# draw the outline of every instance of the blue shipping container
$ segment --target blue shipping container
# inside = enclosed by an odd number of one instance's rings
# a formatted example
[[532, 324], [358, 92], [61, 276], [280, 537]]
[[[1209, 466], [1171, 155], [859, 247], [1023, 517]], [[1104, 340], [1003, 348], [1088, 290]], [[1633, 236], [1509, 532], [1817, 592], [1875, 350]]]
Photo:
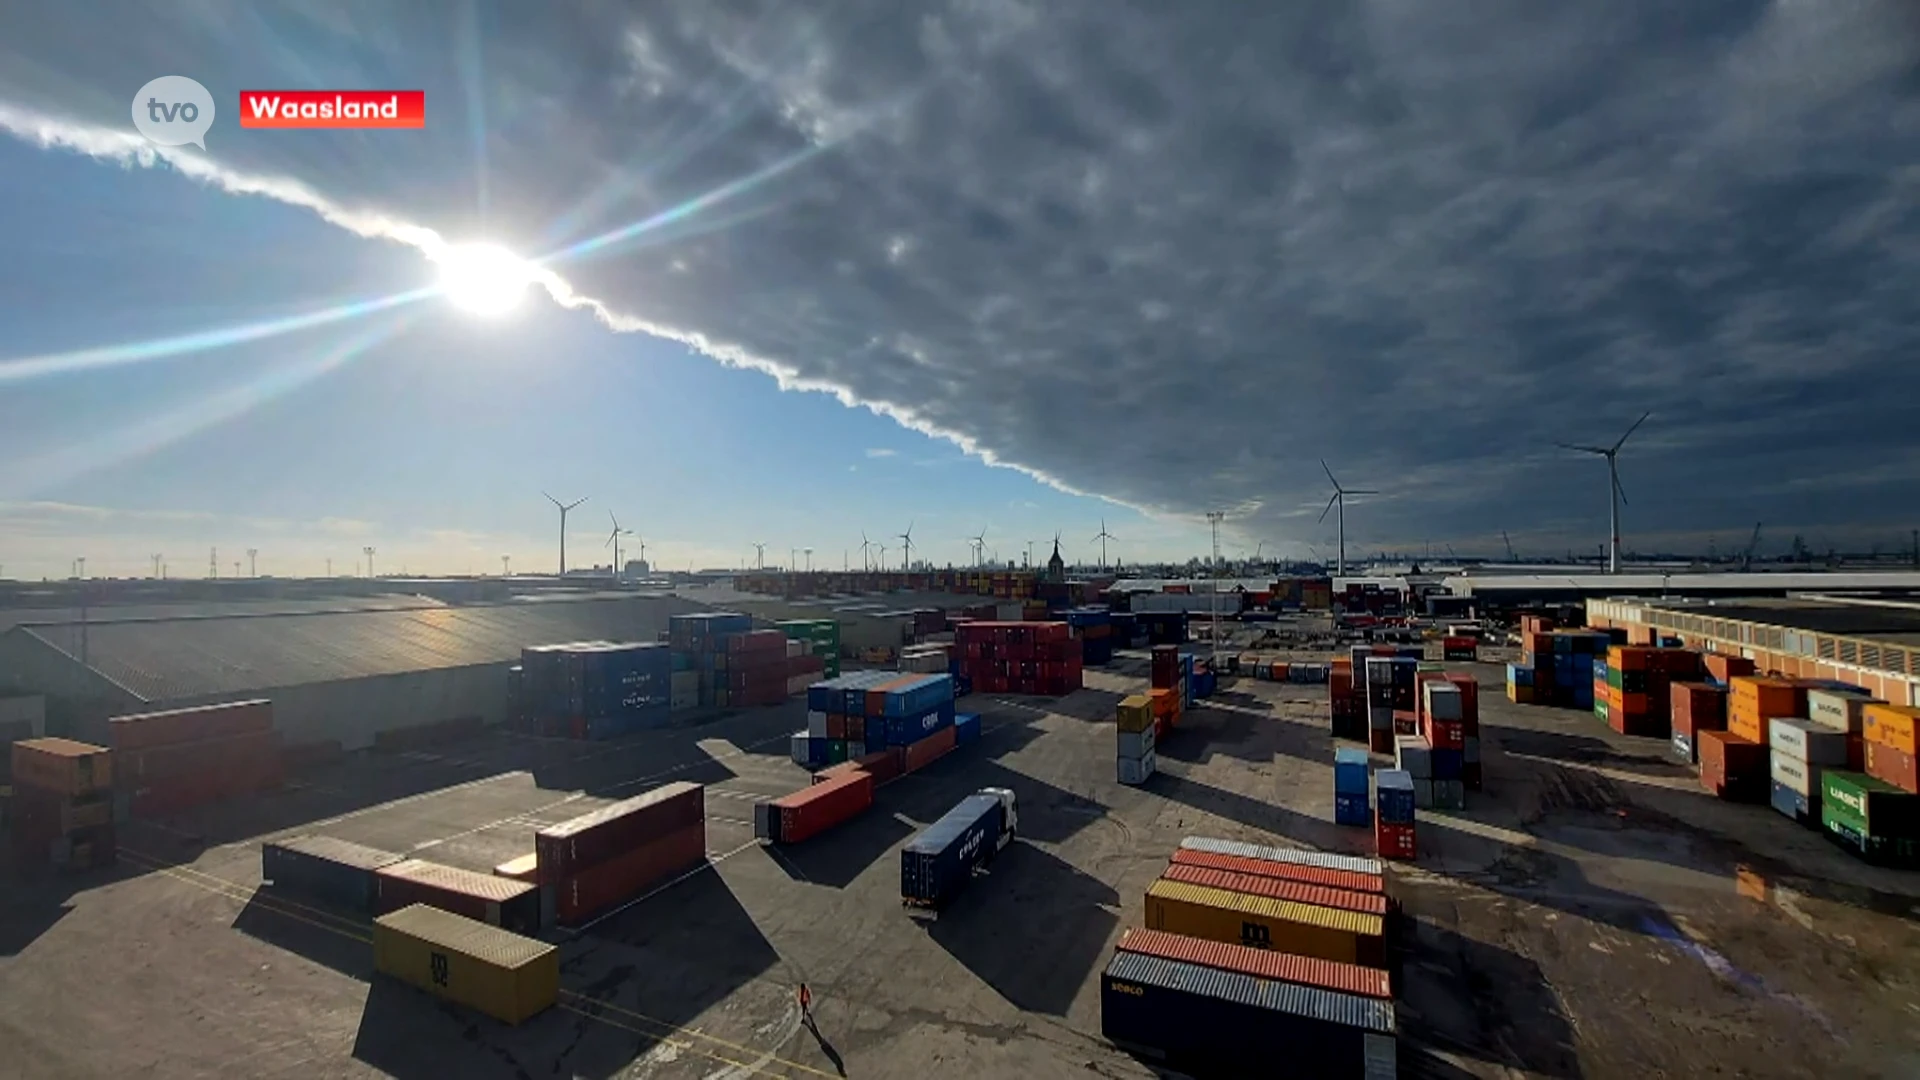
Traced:
[[1516, 686], [1531, 686], [1533, 682], [1533, 668], [1514, 663], [1507, 663], [1506, 672], [1508, 682]]
[[403, 856], [328, 837], [300, 836], [262, 845], [262, 880], [277, 894], [302, 897], [361, 914], [372, 914], [376, 888], [375, 871], [402, 860]]
[[1414, 778], [1404, 770], [1382, 770], [1375, 776], [1376, 810], [1381, 821], [1391, 823], [1409, 823], [1415, 820]]
[[1335, 791], [1339, 794], [1359, 794], [1364, 799], [1369, 790], [1370, 758], [1366, 751], [1353, 748], [1338, 748], [1335, 753], [1334, 770]]
[[886, 718], [886, 745], [907, 746], [953, 723], [956, 714], [951, 701], [913, 716]]
[[1336, 824], [1346, 826], [1369, 826], [1372, 820], [1371, 811], [1366, 793], [1336, 793], [1334, 804], [1334, 819]]
[[1804, 824], [1812, 822], [1817, 823], [1810, 800], [1775, 780], [1771, 785], [1771, 804], [1779, 813]]
[[647, 730], [654, 730], [668, 726], [671, 722], [671, 711], [669, 705], [663, 703], [644, 708], [598, 716], [587, 716], [585, 735], [588, 740], [604, 740], [617, 738]]
[[982, 733], [981, 715], [976, 713], [957, 713], [954, 718], [956, 745], [965, 745], [978, 740]]
[[1000, 798], [989, 794], [975, 794], [965, 799], [912, 840], [902, 849], [901, 866], [902, 899], [916, 905], [937, 909], [964, 888], [976, 868], [985, 865], [998, 850], [998, 840], [1003, 829], [1004, 813]]
[[1462, 776], [1465, 759], [1464, 750], [1431, 749], [1428, 754], [1432, 779], [1449, 780], [1458, 779]]

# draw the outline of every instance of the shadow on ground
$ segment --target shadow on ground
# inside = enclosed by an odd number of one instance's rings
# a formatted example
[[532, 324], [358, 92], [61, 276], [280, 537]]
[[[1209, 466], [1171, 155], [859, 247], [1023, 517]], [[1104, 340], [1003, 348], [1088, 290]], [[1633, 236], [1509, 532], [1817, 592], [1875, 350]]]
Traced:
[[836, 888], [844, 888], [862, 874], [893, 847], [918, 831], [911, 823], [902, 820], [886, 809], [886, 792], [881, 792], [873, 808], [846, 824], [799, 844], [774, 846], [769, 849], [773, 860], [791, 879]]
[[1375, 851], [1371, 830], [1352, 828], [1304, 815], [1273, 802], [1265, 802], [1163, 770], [1153, 776], [1142, 788], [1193, 809], [1225, 818], [1251, 828], [1286, 837], [1324, 851], [1372, 857]]
[[257, 887], [232, 923], [233, 930], [353, 978], [365, 980], [372, 976], [374, 966], [371, 942], [372, 928], [366, 916], [333, 910], [304, 899], [296, 900], [277, 895], [270, 887]]
[[1449, 1062], [1445, 1056], [1470, 1059], [1557, 1080], [1578, 1080], [1582, 1075], [1570, 1023], [1535, 962], [1497, 946], [1470, 939], [1408, 913], [1401, 928], [1403, 956], [1400, 994], [1401, 1076], [1453, 1079], [1474, 1075]]
[[989, 870], [949, 904], [927, 930], [933, 940], [1017, 1009], [1056, 1016], [1065, 1016], [1094, 966], [1102, 961], [1119, 916], [1108, 910], [1120, 900], [1115, 890], [1032, 844], [1016, 842], [1000, 853]]

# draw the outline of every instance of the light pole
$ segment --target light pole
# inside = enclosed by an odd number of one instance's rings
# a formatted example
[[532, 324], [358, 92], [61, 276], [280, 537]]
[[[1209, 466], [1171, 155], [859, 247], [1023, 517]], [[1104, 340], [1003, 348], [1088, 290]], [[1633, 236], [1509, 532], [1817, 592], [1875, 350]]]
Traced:
[[1211, 619], [1212, 651], [1209, 657], [1217, 656], [1220, 646], [1219, 601], [1219, 575], [1220, 555], [1218, 527], [1224, 516], [1224, 511], [1214, 511], [1207, 514], [1212, 533], [1212, 561], [1211, 565], [1212, 589], [1210, 601]]

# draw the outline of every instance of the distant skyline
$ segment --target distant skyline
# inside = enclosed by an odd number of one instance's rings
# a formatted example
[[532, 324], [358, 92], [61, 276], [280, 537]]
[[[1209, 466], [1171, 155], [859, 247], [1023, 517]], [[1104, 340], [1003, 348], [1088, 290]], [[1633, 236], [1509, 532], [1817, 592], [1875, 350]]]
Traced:
[[[312, 11], [215, 2], [131, 7], [104, 26], [87, 5], [42, 5], [11, 14], [0, 47], [0, 243], [8, 253], [0, 341], [0, 575], [138, 575], [156, 550], [203, 573], [207, 547], [292, 575], [375, 556], [428, 574], [552, 569], [557, 521], [540, 492], [588, 498], [569, 541], [570, 562], [603, 561], [609, 508], [668, 566], [737, 566], [759, 541], [859, 564], [858, 540], [915, 526], [918, 551], [963, 566], [981, 527], [1005, 559], [1061, 530], [1073, 561], [1092, 564], [1103, 517], [1112, 559], [1182, 561], [1210, 550], [1205, 512], [1225, 509], [1224, 552], [1330, 553], [1323, 457], [1346, 485], [1380, 491], [1347, 507], [1348, 552], [1466, 550], [1593, 551], [1607, 538], [1605, 464], [1553, 444], [1609, 442], [1644, 410], [1654, 414], [1620, 456], [1626, 550], [1741, 550], [1759, 519], [1763, 550], [1905, 548], [1920, 484], [1913, 249], [1920, 222], [1907, 165], [1920, 147], [1919, 39], [1898, 4], [1803, 5], [1725, 0], [1531, 10], [1361, 3], [1243, 18], [1202, 9], [855, 4], [777, 9], [753, 24], [695, 0], [632, 11], [347, 2]], [[245, 131], [224, 111], [199, 148], [153, 149], [131, 131], [127, 101], [150, 77], [190, 74], [223, 103], [260, 84], [424, 89], [426, 127], [382, 132]]]

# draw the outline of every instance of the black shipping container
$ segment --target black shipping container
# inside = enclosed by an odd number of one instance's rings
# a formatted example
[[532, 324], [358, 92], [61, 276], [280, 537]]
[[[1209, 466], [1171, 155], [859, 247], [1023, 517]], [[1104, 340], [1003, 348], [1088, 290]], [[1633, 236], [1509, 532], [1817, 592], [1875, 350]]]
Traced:
[[1394, 1008], [1391, 1003], [1135, 953], [1117, 952], [1103, 974], [1101, 988], [1102, 1032], [1110, 1041], [1207, 1075], [1256, 1076], [1288, 1075], [1365, 1080], [1391, 1080], [1398, 1074]]
[[968, 797], [903, 847], [901, 859], [901, 894], [904, 902], [937, 910], [966, 886], [975, 869], [986, 864], [998, 850], [998, 842], [1004, 827], [1004, 809], [998, 796], [979, 793]]
[[375, 870], [402, 861], [403, 856], [327, 837], [301, 836], [262, 845], [262, 880], [277, 893], [293, 894], [359, 913], [372, 914], [376, 895]]

